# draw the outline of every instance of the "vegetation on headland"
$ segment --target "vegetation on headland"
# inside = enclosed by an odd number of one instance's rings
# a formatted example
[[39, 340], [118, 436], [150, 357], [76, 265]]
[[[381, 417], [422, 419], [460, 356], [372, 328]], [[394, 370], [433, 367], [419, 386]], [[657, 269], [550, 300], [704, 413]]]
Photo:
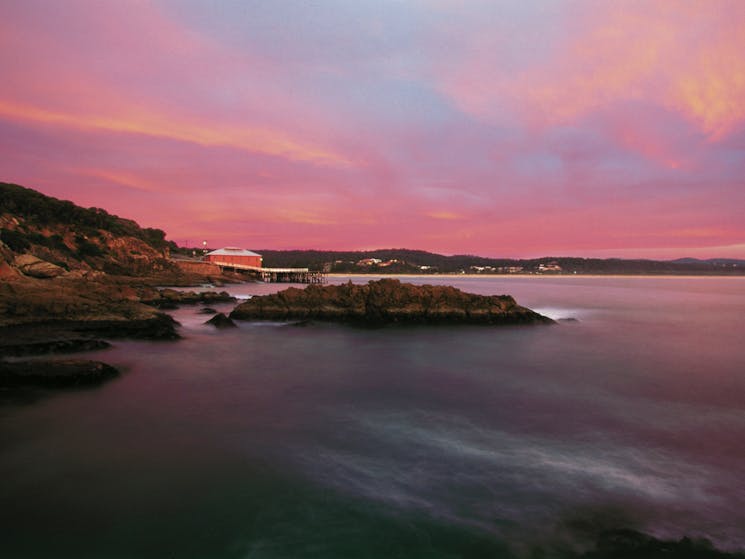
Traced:
[[149, 275], [156, 272], [176, 272], [175, 267], [166, 257], [175, 244], [165, 239], [165, 231], [153, 228], [141, 228], [136, 222], [113, 215], [100, 208], [83, 208], [71, 202], [54, 198], [15, 184], [0, 183], [0, 246], [16, 255], [29, 254], [58, 267], [65, 272], [76, 270], [84, 272], [95, 271], [126, 276]]
[[[79, 238], [84, 239], [88, 235], [98, 238], [102, 232], [107, 232], [115, 236], [137, 238], [156, 249], [162, 250], [169, 247], [175, 247], [175, 243], [165, 240], [165, 231], [153, 228], [141, 228], [136, 222], [113, 215], [100, 208], [83, 208], [69, 201], [57, 199], [40, 193], [32, 189], [9, 183], [0, 183], [1, 194], [0, 201], [0, 214], [10, 214], [25, 221], [24, 228], [31, 227], [46, 228], [64, 224], [74, 229]], [[47, 238], [52, 236], [41, 235]], [[34, 240], [40, 240], [37, 236]]]

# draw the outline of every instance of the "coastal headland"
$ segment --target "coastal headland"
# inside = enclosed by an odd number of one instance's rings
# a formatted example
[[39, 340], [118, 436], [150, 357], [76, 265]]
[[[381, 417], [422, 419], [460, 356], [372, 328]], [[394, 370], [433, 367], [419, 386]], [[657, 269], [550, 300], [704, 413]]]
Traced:
[[57, 387], [71, 385], [95, 384], [114, 376], [112, 367], [91, 361], [50, 359], [18, 362], [25, 357], [52, 356], [106, 348], [108, 339], [124, 338], [178, 340], [177, 322], [162, 311], [183, 304], [208, 304], [234, 300], [227, 292], [193, 292], [157, 288], [161, 285], [188, 286], [205, 284], [221, 285], [237, 279], [216, 269], [205, 268], [206, 273], [180, 267], [168, 258], [171, 245], [161, 230], [140, 228], [135, 222], [114, 216], [101, 209], [80, 207], [17, 185], [0, 183], [0, 394], [6, 395], [23, 386]]

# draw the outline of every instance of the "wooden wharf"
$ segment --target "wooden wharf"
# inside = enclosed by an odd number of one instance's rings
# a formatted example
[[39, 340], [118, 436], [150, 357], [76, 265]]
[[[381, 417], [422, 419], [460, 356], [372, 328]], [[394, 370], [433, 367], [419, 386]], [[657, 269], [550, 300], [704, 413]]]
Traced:
[[269, 283], [293, 283], [316, 284], [324, 284], [327, 280], [325, 272], [311, 271], [307, 268], [269, 268], [253, 266], [216, 260], [211, 260], [211, 263], [218, 266], [223, 270], [239, 271], [251, 276], [261, 281]]

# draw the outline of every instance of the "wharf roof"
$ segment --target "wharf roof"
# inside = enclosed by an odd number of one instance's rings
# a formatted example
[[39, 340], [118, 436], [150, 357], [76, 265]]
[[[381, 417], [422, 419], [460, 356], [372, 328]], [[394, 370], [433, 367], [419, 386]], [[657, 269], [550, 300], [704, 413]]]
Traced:
[[224, 247], [207, 253], [207, 255], [224, 256], [253, 256], [260, 257], [261, 255], [255, 252], [249, 250], [236, 247]]

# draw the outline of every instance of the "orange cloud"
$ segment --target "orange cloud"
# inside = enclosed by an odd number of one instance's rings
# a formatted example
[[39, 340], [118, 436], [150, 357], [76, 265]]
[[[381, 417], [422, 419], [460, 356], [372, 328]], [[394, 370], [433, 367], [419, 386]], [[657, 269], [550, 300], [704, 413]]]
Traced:
[[287, 223], [311, 225], [334, 225], [338, 223], [334, 218], [330, 217], [327, 212], [316, 210], [308, 210], [293, 208], [271, 210], [264, 218], [265, 221], [283, 223]]
[[294, 141], [277, 132], [240, 126], [228, 126], [216, 123], [205, 124], [174, 119], [164, 115], [145, 112], [129, 112], [126, 117], [83, 114], [72, 114], [47, 110], [42, 108], [0, 100], [0, 117], [12, 120], [27, 122], [34, 122], [91, 131], [121, 132], [194, 143], [204, 146], [215, 146], [236, 148], [250, 152], [282, 157], [291, 160], [309, 162], [327, 165], [346, 166], [352, 163], [339, 153]]
[[689, 67], [677, 77], [671, 88], [671, 94], [673, 103], [683, 107], [691, 117], [695, 118], [712, 139], [718, 139], [728, 134], [734, 128], [745, 120], [745, 47], [745, 21], [734, 30], [719, 37], [717, 41], [696, 53]]
[[73, 173], [89, 176], [137, 190], [148, 192], [161, 192], [165, 190], [164, 185], [147, 180], [133, 174], [119, 171], [100, 169], [71, 169]]
[[426, 216], [435, 219], [452, 221], [453, 220], [458, 220], [463, 219], [462, 215], [454, 212], [444, 211], [438, 211], [434, 212], [426, 213]]
[[718, 227], [699, 227], [695, 228], [690, 228], [678, 229], [671, 231], [662, 233], [661, 236], [668, 236], [678, 238], [718, 239], [737, 237], [740, 232], [735, 229], [729, 229]]
[[504, 46], [496, 42], [485, 49], [478, 37], [487, 31], [482, 30], [461, 47], [468, 53], [459, 66], [441, 71], [442, 87], [461, 108], [482, 118], [503, 117], [506, 106], [517, 107], [528, 120], [540, 124], [565, 123], [618, 101], [646, 101], [677, 112], [693, 123], [713, 141], [745, 122], [745, 15], [745, 3], [725, 0], [700, 2], [661, 2], [578, 3], [576, 12], [567, 15], [567, 38], [558, 39], [545, 56], [522, 65], [515, 71], [503, 70]]

